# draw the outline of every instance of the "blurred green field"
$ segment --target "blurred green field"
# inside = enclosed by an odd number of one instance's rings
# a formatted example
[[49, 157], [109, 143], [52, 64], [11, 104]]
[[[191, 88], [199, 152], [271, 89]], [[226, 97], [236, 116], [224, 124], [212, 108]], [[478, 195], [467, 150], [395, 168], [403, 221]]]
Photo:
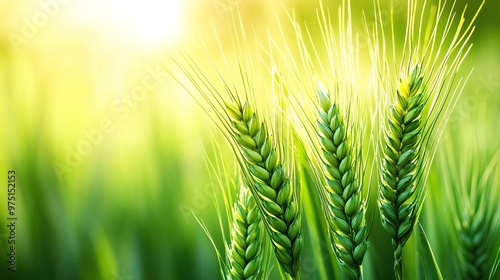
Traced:
[[[217, 134], [217, 128], [191, 97], [170, 76], [162, 66], [171, 67], [170, 53], [177, 47], [204, 61], [195, 32], [200, 34], [209, 52], [219, 52], [210, 24], [216, 26], [224, 48], [231, 48], [225, 14], [238, 7], [243, 21], [254, 30], [247, 36], [267, 44], [267, 34], [277, 32], [276, 16], [285, 21], [284, 10], [279, 2], [240, 0], [171, 0], [164, 3], [131, 1], [120, 4], [115, 1], [20, 1], [6, 0], [1, 3], [0, 16], [0, 169], [4, 181], [0, 183], [0, 279], [90, 279], [118, 280], [161, 279], [220, 279], [219, 266], [213, 246], [192, 214], [203, 220], [212, 232], [217, 245], [222, 246], [209, 172], [204, 159], [204, 149], [213, 156], [212, 137]], [[445, 155], [444, 144], [459, 138], [478, 137], [482, 153], [489, 156], [500, 149], [500, 3], [488, 0], [476, 23], [477, 29], [472, 39], [474, 45], [462, 69], [474, 70], [444, 133], [436, 158]], [[428, 193], [421, 220], [445, 279], [455, 279], [450, 254], [449, 229], [443, 221], [447, 214], [443, 206], [442, 177], [446, 176], [436, 164], [431, 170], [428, 185]], [[393, 279], [392, 246], [381, 225], [379, 214], [371, 208], [368, 214], [374, 216], [365, 268], [373, 279]], [[16, 272], [8, 272], [7, 170], [16, 170]], [[310, 261], [304, 263], [305, 279], [318, 279], [318, 261], [336, 263], [332, 255], [313, 255], [314, 237], [307, 234], [303, 258]], [[298, 20], [316, 22], [316, 2], [293, 0], [282, 4], [288, 9], [294, 9]], [[371, 0], [353, 2], [353, 13], [360, 15], [362, 9], [372, 11]], [[410, 253], [412, 244], [408, 244], [408, 271], [416, 268], [419, 256]], [[394, 15], [398, 21], [404, 23], [404, 8]], [[456, 154], [467, 152], [468, 147], [456, 147]], [[284, 22], [283, 32], [292, 34], [291, 27]], [[119, 13], [120, 5], [126, 6], [128, 13]], [[319, 250], [326, 251], [328, 244], [318, 244]], [[469, 1], [461, 0], [456, 5], [462, 8]], [[373, 185], [371, 193], [375, 195], [377, 186]], [[410, 279], [417, 279], [419, 275], [408, 275]], [[387, 252], [386, 257], [374, 252]], [[394, 2], [401, 7], [404, 0]], [[474, 0], [471, 10], [478, 6]]]

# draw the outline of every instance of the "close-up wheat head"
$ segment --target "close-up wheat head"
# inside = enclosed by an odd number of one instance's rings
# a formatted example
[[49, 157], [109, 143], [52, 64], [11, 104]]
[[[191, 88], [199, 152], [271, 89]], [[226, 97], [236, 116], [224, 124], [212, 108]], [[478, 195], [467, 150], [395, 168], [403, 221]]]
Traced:
[[[359, 36], [353, 32], [350, 1], [344, 1], [337, 6], [325, 7], [321, 1], [315, 26], [322, 36], [322, 40], [314, 42], [311, 38], [312, 27], [298, 22], [293, 14], [288, 14], [288, 18], [294, 28], [296, 47], [280, 46], [274, 38], [270, 39], [272, 47], [271, 60], [275, 68], [284, 63], [284, 67], [276, 74], [279, 84], [285, 87], [290, 107], [294, 108], [296, 133], [300, 140], [305, 154], [301, 161], [310, 177], [321, 205], [316, 205], [317, 211], [322, 212], [324, 221], [327, 225], [332, 249], [346, 278], [351, 279], [363, 279], [363, 260], [368, 248], [369, 227], [367, 222], [366, 211], [370, 182], [375, 165], [368, 163], [368, 158], [374, 156], [375, 150], [373, 130], [376, 126], [376, 108], [369, 103], [377, 97], [369, 91], [373, 81], [372, 74], [361, 73], [359, 66]], [[322, 48], [325, 52], [323, 57], [319, 53]], [[332, 24], [338, 25], [338, 30], [333, 28]], [[304, 70], [306, 75], [300, 75]]]
[[245, 160], [248, 171], [252, 179], [251, 187], [261, 210], [261, 214], [274, 247], [276, 256], [283, 270], [293, 278], [297, 278], [300, 261], [300, 253], [302, 249], [302, 239], [301, 234], [302, 228], [300, 208], [298, 198], [294, 191], [294, 184], [290, 182], [290, 178], [283, 166], [279, 161], [276, 148], [266, 129], [265, 125], [261, 123], [250, 105], [247, 102], [244, 106], [227, 104], [228, 111], [231, 117], [236, 140]]
[[421, 115], [425, 102], [422, 86], [422, 79], [419, 68], [414, 68], [409, 76], [402, 78], [398, 90], [398, 101], [391, 110], [388, 122], [388, 128], [385, 133], [385, 140], [386, 144], [382, 166], [382, 183], [379, 194], [380, 198], [379, 205], [382, 217], [382, 223], [391, 235], [394, 249], [395, 267], [396, 274], [401, 278], [402, 272], [401, 261], [402, 249], [412, 232], [413, 228], [416, 224], [423, 199], [423, 187], [417, 186], [419, 170], [417, 166], [421, 161], [422, 151], [421, 143], [422, 131], [421, 124], [422, 120]]
[[[268, 108], [267, 114], [259, 114], [252, 104], [258, 99], [252, 92], [261, 86], [256, 81], [260, 76], [253, 71], [253, 64], [245, 54], [238, 53], [240, 59], [236, 66], [240, 72], [241, 88], [231, 88], [236, 82], [219, 76], [224, 88], [220, 91], [214, 87], [199, 68], [186, 56], [182, 55], [182, 59], [173, 58], [182, 71], [195, 86], [197, 92], [192, 94], [195, 99], [200, 96], [200, 102], [207, 102], [207, 106], [212, 112], [211, 116], [220, 128], [234, 151], [242, 170], [242, 175], [248, 183], [249, 190], [258, 210], [261, 219], [274, 249], [274, 254], [282, 271], [293, 279], [297, 279], [300, 265], [300, 256], [302, 249], [302, 225], [300, 197], [297, 193], [297, 180], [294, 174], [294, 159], [288, 156], [290, 152], [288, 130], [284, 128], [282, 112], [273, 108]], [[236, 39], [238, 44], [247, 44], [244, 37]], [[272, 91], [268, 86], [261, 89]], [[292, 162], [284, 163], [285, 158]], [[237, 53], [246, 49], [237, 49]], [[253, 279], [252, 276], [244, 279]], [[219, 69], [215, 71], [220, 75]], [[241, 95], [245, 97], [243, 102]]]
[[[498, 201], [500, 194], [498, 189], [500, 169], [499, 161], [498, 142], [490, 143], [485, 141], [485, 133], [476, 127], [474, 121], [463, 121], [461, 128], [443, 139], [444, 146], [437, 154], [438, 163], [436, 168], [442, 173], [451, 175], [441, 178], [440, 185], [444, 204], [446, 208], [444, 218], [446, 223], [450, 228], [452, 232], [449, 236], [451, 245], [453, 249], [453, 266], [455, 270], [454, 277], [462, 279], [492, 279], [498, 267], [500, 248], [500, 241], [497, 236], [500, 231], [500, 217], [498, 211]], [[463, 137], [463, 131], [474, 131], [473, 137]], [[488, 113], [483, 113], [476, 120], [482, 120], [488, 117]], [[462, 149], [461, 153], [452, 152], [458, 148]], [[484, 112], [488, 112], [488, 108], [483, 108]]]
[[[403, 248], [411, 234], [419, 218], [426, 192], [427, 177], [437, 145], [450, 114], [462, 90], [466, 79], [457, 77], [461, 65], [471, 47], [469, 40], [474, 29], [473, 25], [477, 13], [470, 19], [466, 20], [463, 12], [457, 21], [453, 2], [449, 16], [444, 12], [449, 4], [444, 2], [429, 8], [426, 2], [408, 1], [404, 47], [401, 52], [402, 56], [399, 60], [393, 45], [393, 57], [384, 57], [380, 62], [382, 75], [380, 75], [382, 91], [388, 93], [382, 99], [381, 104], [386, 104], [387, 108], [380, 111], [386, 121], [382, 134], [380, 168], [379, 207], [383, 225], [391, 237], [394, 250], [394, 267], [396, 278], [401, 279], [403, 275], [401, 259]], [[375, 27], [375, 34], [385, 34], [383, 28]], [[394, 42], [394, 24], [391, 20], [392, 45]], [[384, 53], [388, 47], [382, 42], [379, 47]], [[451, 37], [450, 43], [446, 42], [447, 35]], [[398, 82], [390, 82], [391, 78]]]
[[209, 169], [214, 193], [220, 193], [221, 199], [215, 199], [214, 204], [219, 222], [220, 232], [223, 242], [223, 250], [219, 250], [215, 240], [217, 239], [212, 232], [203, 221], [197, 218], [198, 222], [211, 241], [219, 261], [221, 275], [222, 279], [262, 279], [268, 276], [270, 248], [269, 240], [264, 229], [258, 207], [248, 187], [251, 183], [242, 176], [241, 167], [232, 165], [225, 161], [220, 139], [214, 137], [212, 147], [214, 155], [209, 156], [204, 148], [207, 168]]
[[361, 188], [359, 163], [359, 159], [349, 141], [354, 141], [347, 136], [351, 131], [346, 129], [346, 123], [337, 104], [332, 104], [327, 95], [320, 91], [319, 96], [320, 104], [318, 125], [320, 133], [325, 171], [324, 176], [327, 183], [324, 187], [327, 194], [326, 199], [329, 211], [327, 218], [332, 234], [333, 245], [343, 269], [349, 279], [360, 279], [362, 275], [361, 266], [367, 247], [368, 228], [365, 219], [365, 204], [364, 195]]
[[234, 204], [233, 211], [233, 217], [231, 233], [231, 245], [229, 250], [230, 278], [231, 279], [258, 279], [262, 278], [264, 274], [263, 265], [265, 256], [262, 243], [264, 243], [263, 232], [260, 222], [260, 216], [254, 199], [246, 188], [243, 185], [238, 196], [238, 201]]

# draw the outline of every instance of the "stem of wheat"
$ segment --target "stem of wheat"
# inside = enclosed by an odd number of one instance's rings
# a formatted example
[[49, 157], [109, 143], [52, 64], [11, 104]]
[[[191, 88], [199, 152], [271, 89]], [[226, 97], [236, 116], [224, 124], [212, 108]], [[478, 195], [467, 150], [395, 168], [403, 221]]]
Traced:
[[318, 125], [323, 154], [323, 160], [325, 169], [327, 200], [331, 216], [328, 222], [334, 243], [334, 250], [345, 274], [350, 279], [362, 279], [361, 265], [367, 248], [367, 230], [361, 184], [359, 184], [355, 166], [356, 162], [353, 156], [353, 152], [348, 137], [344, 121], [337, 105], [332, 105], [328, 96], [319, 91], [319, 97], [320, 105]]
[[298, 273], [300, 261], [300, 255], [302, 248], [302, 233], [301, 217], [298, 202], [285, 170], [279, 161], [278, 156], [264, 124], [260, 122], [252, 107], [247, 102], [244, 106], [231, 104], [226, 104], [227, 111], [230, 117], [236, 142], [246, 162], [246, 168], [253, 179], [250, 188], [260, 210], [260, 213], [268, 232], [273, 245], [275, 254], [282, 269], [294, 279], [298, 277]]
[[382, 163], [382, 182], [379, 192], [379, 207], [384, 228], [391, 234], [395, 260], [394, 267], [396, 279], [402, 279], [402, 264], [401, 259], [403, 247], [410, 236], [417, 219], [422, 198], [420, 195], [422, 187], [418, 184], [418, 169], [421, 150], [422, 119], [421, 114], [426, 102], [419, 67], [414, 67], [408, 76], [400, 80], [399, 85], [396, 104], [391, 108], [388, 120], [388, 126], [385, 132], [385, 148]]

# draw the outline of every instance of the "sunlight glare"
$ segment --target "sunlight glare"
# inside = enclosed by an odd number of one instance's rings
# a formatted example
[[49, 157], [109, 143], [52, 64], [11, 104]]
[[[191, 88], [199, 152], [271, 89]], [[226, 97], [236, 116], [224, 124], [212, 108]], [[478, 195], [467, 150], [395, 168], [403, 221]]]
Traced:
[[183, 19], [182, 0], [134, 0], [122, 1], [116, 0], [100, 1], [90, 0], [81, 5], [75, 5], [75, 12], [74, 16], [77, 20], [86, 24], [96, 24], [113, 38], [124, 40], [131, 43], [147, 47], [153, 47], [172, 42], [179, 38], [183, 29]]

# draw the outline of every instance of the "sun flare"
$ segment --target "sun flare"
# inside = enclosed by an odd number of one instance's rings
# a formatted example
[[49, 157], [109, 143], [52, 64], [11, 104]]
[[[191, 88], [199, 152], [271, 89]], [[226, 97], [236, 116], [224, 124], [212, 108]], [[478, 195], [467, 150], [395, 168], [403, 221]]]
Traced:
[[83, 4], [77, 3], [73, 6], [74, 10], [74, 18], [81, 23], [94, 25], [108, 34], [111, 38], [125, 41], [147, 47], [153, 47], [166, 44], [178, 39], [182, 32], [183, 28], [183, 4], [182, 0], [146, 0], [140, 1], [136, 0], [122, 1], [115, 0], [103, 1], [90, 0]]

